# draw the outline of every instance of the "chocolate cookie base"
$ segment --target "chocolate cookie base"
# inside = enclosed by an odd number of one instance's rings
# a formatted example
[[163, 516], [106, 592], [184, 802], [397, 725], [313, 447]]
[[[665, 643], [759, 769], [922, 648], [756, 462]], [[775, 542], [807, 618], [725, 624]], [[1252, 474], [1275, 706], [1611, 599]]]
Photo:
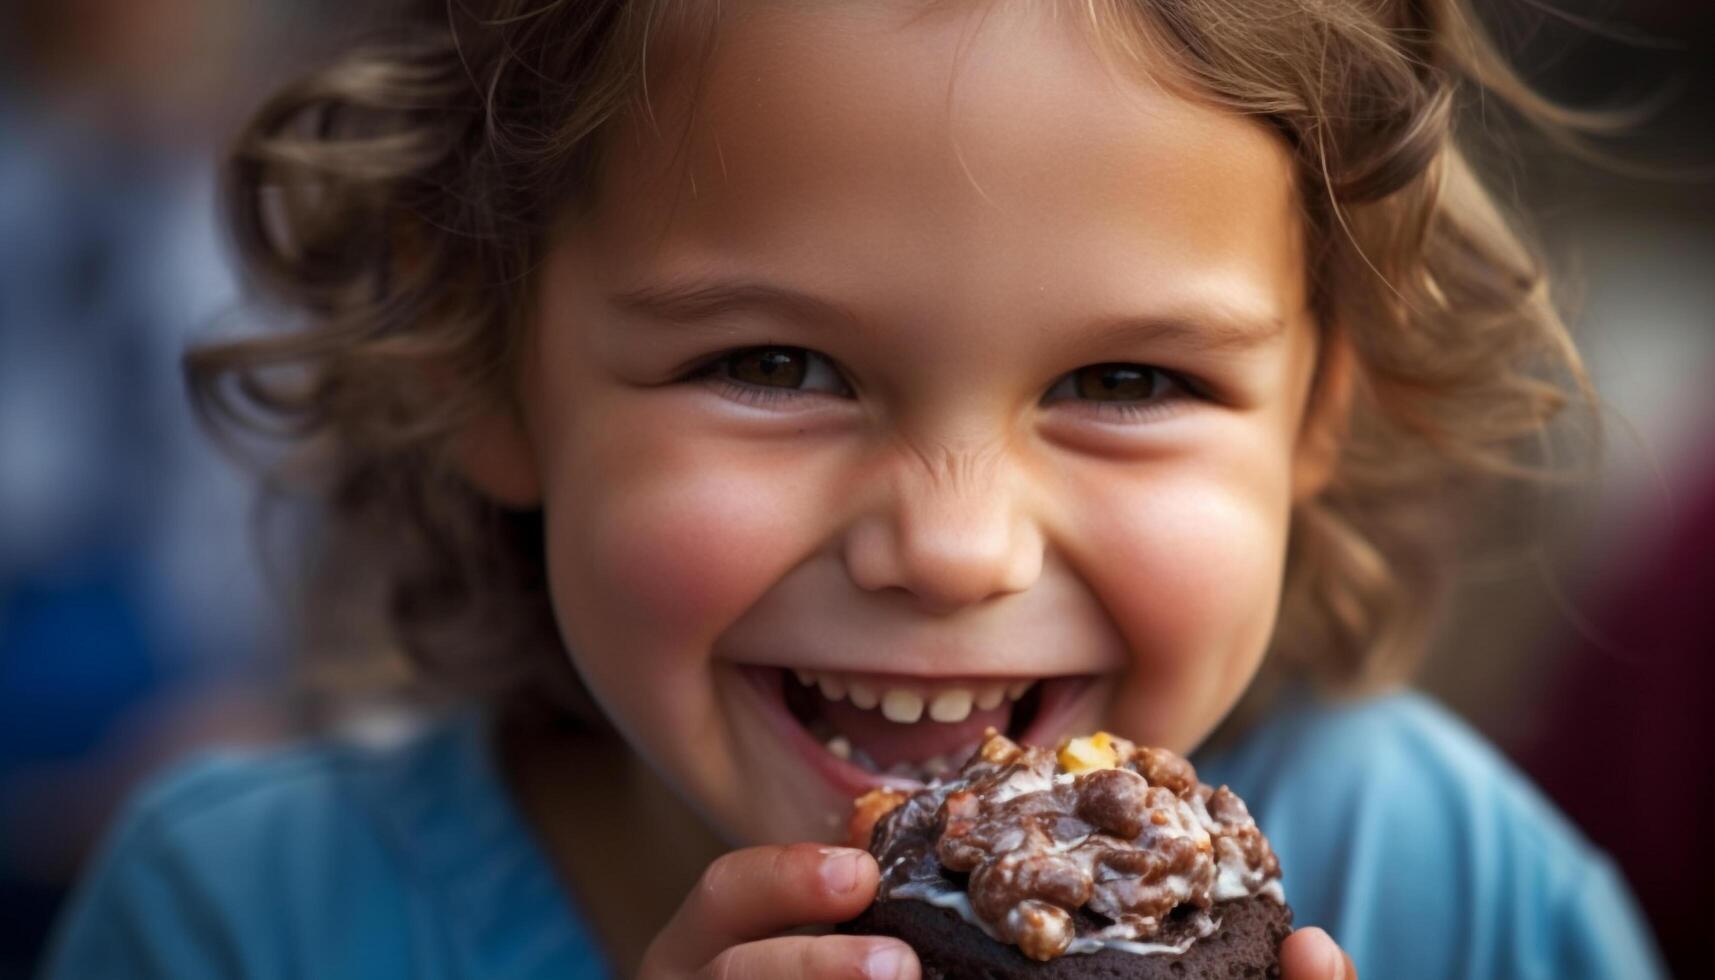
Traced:
[[1031, 961], [1011, 945], [997, 942], [953, 911], [913, 900], [877, 901], [856, 918], [839, 926], [842, 933], [894, 936], [914, 947], [923, 966], [923, 980], [1187, 980], [1202, 978], [1278, 978], [1280, 945], [1290, 931], [1291, 909], [1266, 897], [1257, 896], [1216, 906], [1221, 926], [1212, 935], [1199, 939], [1183, 954], [1139, 954], [1114, 950], [1065, 955], [1046, 962]]

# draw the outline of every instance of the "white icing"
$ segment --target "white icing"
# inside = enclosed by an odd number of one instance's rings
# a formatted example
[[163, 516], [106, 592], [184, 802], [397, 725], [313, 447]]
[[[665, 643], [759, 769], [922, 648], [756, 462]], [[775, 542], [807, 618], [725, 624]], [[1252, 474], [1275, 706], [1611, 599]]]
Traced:
[[1229, 839], [1223, 837], [1216, 864], [1217, 876], [1211, 891], [1212, 900], [1218, 902], [1245, 898], [1257, 894], [1268, 894], [1284, 905], [1284, 899], [1278, 879], [1264, 880], [1265, 872], [1261, 869], [1250, 866], [1242, 850]]
[[914, 899], [935, 906], [955, 911], [968, 922], [980, 928], [987, 935], [999, 942], [1006, 942], [986, 922], [976, 915], [966, 893], [957, 889], [938, 888], [926, 883], [912, 882], [891, 889], [888, 897]]
[[1049, 790], [1053, 784], [1052, 779], [1023, 766], [1019, 766], [991, 791], [991, 800], [995, 806], [1022, 795]]
[[1206, 802], [1200, 794], [1194, 794], [1185, 804], [1190, 807], [1204, 829], [1212, 835], [1219, 831], [1219, 826], [1207, 809]]
[[1090, 836], [1086, 834], [1069, 840], [1053, 840], [1048, 849], [1048, 853], [1063, 853], [1076, 848], [1087, 842]]
[[1128, 939], [1101, 937], [1076, 937], [1066, 951], [1070, 953], [1092, 953], [1106, 948], [1141, 955], [1171, 954], [1178, 955], [1188, 951], [1196, 940], [1213, 934], [1220, 923], [1206, 912], [1199, 911], [1194, 921], [1196, 932], [1176, 944], [1150, 943]]
[[[1175, 944], [1152, 943], [1123, 938], [1100, 936], [1076, 936], [1065, 951], [1070, 954], [1091, 954], [1106, 948], [1140, 955], [1183, 954], [1199, 939], [1211, 935], [1218, 927], [1218, 922], [1205, 912], [1199, 912], [1196, 921], [1196, 933]], [[966, 892], [921, 882], [912, 882], [891, 889], [888, 897], [911, 899], [957, 912], [965, 921], [977, 927], [997, 942], [1008, 942], [974, 912]], [[1279, 882], [1271, 882], [1277, 892]]]
[[1199, 937], [1189, 936], [1177, 944], [1148, 943], [1130, 940], [1078, 937], [1073, 940], [1065, 951], [1070, 954], [1085, 954], [1094, 953], [1104, 949], [1111, 949], [1141, 955], [1182, 954], [1188, 950]]
[[1191, 885], [1189, 881], [1184, 875], [1177, 874], [1164, 877], [1156, 887], [1160, 890], [1174, 896], [1189, 896], [1191, 892]]
[[1247, 868], [1224, 859], [1217, 863], [1217, 877], [1211, 892], [1211, 898], [1215, 901], [1227, 901], [1246, 897], [1253, 893], [1245, 882]]

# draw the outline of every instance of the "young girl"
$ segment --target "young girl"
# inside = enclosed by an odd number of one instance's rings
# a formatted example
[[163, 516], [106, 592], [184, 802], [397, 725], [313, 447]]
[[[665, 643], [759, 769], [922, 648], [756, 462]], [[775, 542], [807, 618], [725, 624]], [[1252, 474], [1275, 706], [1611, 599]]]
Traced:
[[195, 390], [226, 418], [287, 434], [323, 476], [332, 514], [387, 558], [385, 607], [405, 652], [476, 705], [386, 748], [337, 741], [197, 763], [137, 800], [72, 905], [47, 968], [47, 977], [917, 977], [911, 952], [893, 941], [820, 934], [872, 900], [878, 871], [866, 853], [836, 847], [849, 799], [884, 779], [924, 779], [993, 725], [1039, 744], [1099, 728], [1196, 755], [1203, 780], [1235, 787], [1275, 843], [1300, 927], [1283, 950], [1289, 977], [1653, 976], [1659, 969], [1615, 871], [1481, 741], [1421, 697], [1373, 693], [1400, 677], [1423, 642], [1460, 492], [1524, 465], [1517, 455], [1584, 380], [1540, 274], [1454, 147], [1453, 103], [1479, 91], [1560, 122], [1505, 69], [1454, 0], [1207, 0], [734, 2], [463, 0], [309, 76], [264, 107], [231, 163], [233, 219], [255, 281], [303, 314], [296, 332], [198, 352], [190, 363]]

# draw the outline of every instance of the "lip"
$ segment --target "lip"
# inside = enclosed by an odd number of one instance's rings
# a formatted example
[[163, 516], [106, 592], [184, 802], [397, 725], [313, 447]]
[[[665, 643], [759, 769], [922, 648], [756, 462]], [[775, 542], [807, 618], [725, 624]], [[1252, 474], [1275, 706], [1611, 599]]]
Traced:
[[[787, 711], [782, 687], [788, 672], [781, 668], [749, 665], [736, 665], [755, 701], [757, 709], [768, 725], [830, 786], [850, 798], [878, 788], [888, 787], [914, 790], [924, 785], [914, 780], [876, 774], [835, 756], [813, 738]], [[1060, 681], [1050, 698], [1045, 690], [1043, 702], [1029, 726], [1019, 737], [1026, 744], [1047, 744], [1061, 733], [1059, 729], [1082, 709], [1097, 686], [1100, 675], [1084, 675], [1070, 678], [1040, 678], [1041, 681]]]

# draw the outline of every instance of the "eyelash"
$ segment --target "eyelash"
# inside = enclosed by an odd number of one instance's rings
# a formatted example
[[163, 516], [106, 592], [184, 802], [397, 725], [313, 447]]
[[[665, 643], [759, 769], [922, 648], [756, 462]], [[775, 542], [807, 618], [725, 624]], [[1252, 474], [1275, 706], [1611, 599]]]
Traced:
[[711, 374], [707, 379], [733, 398], [743, 403], [762, 406], [772, 405], [781, 402], [805, 397], [805, 393], [794, 389], [762, 387], [737, 382]]
[[753, 351], [776, 350], [799, 351], [811, 357], [822, 358], [832, 367], [832, 360], [807, 349], [783, 345], [769, 345], [765, 344], [731, 349], [711, 358], [693, 371], [687, 380], [700, 380], [716, 388], [725, 396], [746, 404], [766, 406], [801, 398], [811, 393], [797, 389], [756, 385], [736, 381], [719, 375], [720, 368], [738, 355]]
[[[702, 381], [738, 402], [764, 407], [798, 399], [814, 393], [791, 388], [764, 386], [735, 381], [719, 374], [720, 368], [736, 355], [754, 351], [774, 349], [797, 351], [834, 365], [830, 358], [808, 349], [783, 345], [754, 345], [725, 351], [710, 358], [685, 378], [689, 381]], [[1197, 383], [1179, 373], [1150, 365], [1127, 362], [1101, 362], [1107, 364], [1143, 368], [1160, 376], [1176, 391], [1157, 400], [1144, 403], [1103, 401], [1071, 398], [1062, 400], [1089, 405], [1095, 414], [1116, 416], [1128, 422], [1157, 417], [1172, 410], [1171, 403], [1187, 398], [1207, 401], [1208, 396]], [[1080, 368], [1057, 379], [1051, 388], [1057, 388]]]

